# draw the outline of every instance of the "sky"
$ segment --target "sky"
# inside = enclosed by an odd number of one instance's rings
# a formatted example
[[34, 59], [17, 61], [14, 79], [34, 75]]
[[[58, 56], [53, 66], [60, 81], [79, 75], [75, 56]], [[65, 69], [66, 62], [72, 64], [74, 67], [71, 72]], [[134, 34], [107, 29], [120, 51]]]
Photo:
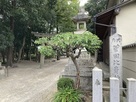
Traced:
[[85, 2], [86, 4], [88, 0], [79, 0], [80, 2], [80, 6], [84, 6]]

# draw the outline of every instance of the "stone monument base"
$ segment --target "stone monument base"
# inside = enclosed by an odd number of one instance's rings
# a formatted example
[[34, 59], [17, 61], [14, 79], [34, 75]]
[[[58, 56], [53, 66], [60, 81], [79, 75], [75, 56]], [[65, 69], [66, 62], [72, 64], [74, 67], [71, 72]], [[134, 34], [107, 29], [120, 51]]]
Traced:
[[[91, 60], [87, 59], [82, 59], [84, 58], [80, 59], [82, 58], [78, 59], [77, 58], [77, 62], [79, 66], [80, 72], [80, 88], [83, 90], [91, 90], [92, 88], [92, 70], [93, 66], [91, 66], [92, 64], [91, 65]], [[66, 65], [64, 70], [62, 74], [62, 77], [65, 77], [73, 79], [75, 83], [76, 77], [76, 72], [77, 74], [76, 68], [74, 64], [70, 58], [67, 65]]]

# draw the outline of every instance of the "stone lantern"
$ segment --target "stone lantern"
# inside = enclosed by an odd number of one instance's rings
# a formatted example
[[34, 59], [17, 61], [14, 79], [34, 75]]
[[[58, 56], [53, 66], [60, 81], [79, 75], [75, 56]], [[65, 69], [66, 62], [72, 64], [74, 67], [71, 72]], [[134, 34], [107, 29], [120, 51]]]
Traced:
[[75, 16], [73, 18], [74, 23], [76, 23], [77, 27], [77, 31], [75, 31], [75, 34], [79, 34], [77, 33], [82, 34], [85, 30], [86, 32], [86, 23], [89, 19], [90, 18], [85, 11], [84, 8], [80, 8], [79, 13]]

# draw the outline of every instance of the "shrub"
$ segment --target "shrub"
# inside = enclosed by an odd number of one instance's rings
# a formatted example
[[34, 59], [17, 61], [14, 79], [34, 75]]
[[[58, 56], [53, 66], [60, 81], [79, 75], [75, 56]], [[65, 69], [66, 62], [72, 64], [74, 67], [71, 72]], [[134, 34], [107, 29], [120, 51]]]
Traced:
[[67, 88], [72, 88], [73, 90], [74, 86], [74, 81], [72, 79], [68, 78], [60, 78], [58, 81], [57, 86], [58, 91], [59, 90]]
[[66, 89], [60, 90], [58, 92], [57, 91], [53, 100], [53, 102], [82, 102], [81, 96], [81, 92], [80, 92], [77, 90], [69, 88], [64, 88]]

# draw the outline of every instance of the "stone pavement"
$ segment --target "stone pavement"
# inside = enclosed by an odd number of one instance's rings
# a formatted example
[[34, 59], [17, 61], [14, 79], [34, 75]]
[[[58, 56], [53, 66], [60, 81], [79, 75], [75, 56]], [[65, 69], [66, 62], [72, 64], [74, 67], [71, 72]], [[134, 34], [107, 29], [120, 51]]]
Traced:
[[66, 63], [67, 63], [68, 59], [64, 58], [66, 59], [62, 59], [59, 61], [50, 61], [50, 60], [45, 62], [44, 68], [40, 69], [38, 63], [29, 61], [23, 61], [17, 65], [19, 66], [15, 68], [9, 68], [9, 76], [2, 79], [0, 79], [0, 102], [51, 102], [51, 99], [53, 94], [56, 90], [56, 83], [59, 77], [59, 76], [65, 67]]

